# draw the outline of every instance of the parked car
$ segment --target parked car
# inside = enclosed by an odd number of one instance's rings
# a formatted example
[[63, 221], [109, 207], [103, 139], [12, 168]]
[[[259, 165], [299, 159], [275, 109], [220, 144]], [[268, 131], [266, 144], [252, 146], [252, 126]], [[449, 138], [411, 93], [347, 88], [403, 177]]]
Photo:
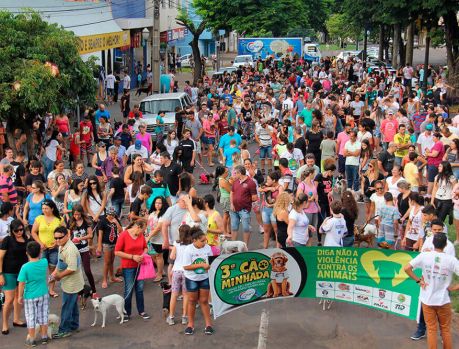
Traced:
[[249, 66], [254, 67], [255, 64], [251, 55], [240, 55], [236, 56], [233, 62], [233, 67], [237, 68], [240, 66]]
[[343, 51], [338, 54], [337, 59], [341, 59], [345, 62], [347, 62], [349, 57], [356, 57], [359, 55], [361, 51]]
[[230, 67], [224, 67], [219, 70], [215, 72], [211, 72], [210, 74], [213, 80], [214, 79], [218, 79], [219, 77], [224, 75], [224, 73], [228, 73], [230, 74], [236, 71], [238, 69], [232, 66]]
[[367, 67], [368, 65], [382, 67], [392, 68], [391, 64], [370, 56], [368, 56], [367, 59]]
[[181, 64], [181, 67], [190, 67], [191, 65], [192, 54], [187, 54], [182, 56], [178, 59]]
[[155, 94], [147, 97], [140, 102], [140, 109], [143, 115], [143, 120], [147, 126], [147, 130], [152, 136], [152, 140], [156, 140], [156, 133], [154, 132], [156, 125], [156, 119], [160, 111], [165, 111], [164, 123], [165, 125], [165, 134], [170, 129], [175, 129], [175, 112], [176, 108], [185, 109], [189, 107], [193, 104], [188, 94], [181, 92], [169, 93]]

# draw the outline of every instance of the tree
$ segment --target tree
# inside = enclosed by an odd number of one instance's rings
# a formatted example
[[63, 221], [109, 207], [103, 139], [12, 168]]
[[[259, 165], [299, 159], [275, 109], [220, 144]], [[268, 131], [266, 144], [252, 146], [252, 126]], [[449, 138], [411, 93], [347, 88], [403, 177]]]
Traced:
[[78, 97], [82, 104], [90, 105], [95, 103], [96, 84], [93, 78], [94, 61], [83, 62], [78, 52], [78, 38], [72, 33], [42, 20], [39, 14], [33, 13], [15, 15], [8, 12], [0, 12], [0, 59], [2, 63], [0, 67], [0, 118], [7, 122], [7, 132], [11, 133], [16, 128], [22, 129], [27, 134], [29, 154], [32, 154], [32, 121], [37, 114], [43, 115], [47, 112], [59, 113], [76, 106]]
[[340, 41], [340, 45], [342, 45], [344, 41], [348, 38], [354, 38], [358, 35], [360, 30], [353, 25], [346, 14], [342, 13], [336, 13], [331, 15], [330, 15], [325, 24], [326, 25], [326, 29], [329, 35], [332, 39], [336, 39]]
[[200, 21], [199, 25], [196, 25], [189, 15], [184, 9], [180, 9], [177, 17], [176, 18], [176, 22], [181, 25], [186, 27], [192, 35], [193, 37], [192, 41], [188, 44], [191, 46], [193, 55], [194, 65], [193, 80], [196, 84], [198, 80], [202, 78], [204, 70], [204, 67], [201, 60], [201, 56], [199, 46], [199, 38], [202, 33], [206, 29], [207, 23], [204, 19]]
[[[218, 1], [206, 0], [194, 0], [193, 4], [199, 14], [211, 29], [222, 29], [233, 30], [246, 35], [255, 36], [261, 33], [270, 33], [275, 37], [279, 37], [299, 28], [311, 28], [309, 20], [314, 14], [310, 14], [307, 1], [301, 0], [222, 0]], [[322, 27], [325, 20], [325, 16], [322, 22]]]

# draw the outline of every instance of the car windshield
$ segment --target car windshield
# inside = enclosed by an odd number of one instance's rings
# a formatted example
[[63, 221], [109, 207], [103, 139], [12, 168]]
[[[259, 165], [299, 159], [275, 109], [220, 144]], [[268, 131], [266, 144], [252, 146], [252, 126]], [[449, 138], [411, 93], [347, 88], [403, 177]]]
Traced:
[[168, 112], [175, 112], [177, 106], [181, 108], [181, 104], [179, 99], [168, 99], [166, 100], [157, 100], [141, 102], [141, 104], [140, 108], [143, 114], [144, 113], [153, 114], [157, 114], [161, 111]]
[[236, 57], [235, 59], [235, 63], [241, 63], [250, 62], [251, 58], [250, 60], [250, 57], [246, 57], [247, 56], [243, 57]]

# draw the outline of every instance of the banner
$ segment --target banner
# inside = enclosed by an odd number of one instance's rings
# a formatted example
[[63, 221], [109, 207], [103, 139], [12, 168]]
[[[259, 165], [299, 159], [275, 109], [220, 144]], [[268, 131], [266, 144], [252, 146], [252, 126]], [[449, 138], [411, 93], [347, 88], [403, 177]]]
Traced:
[[105, 50], [112, 48], [117, 48], [131, 45], [130, 44], [130, 34], [128, 30], [124, 31], [104, 34], [91, 35], [87, 36], [83, 36], [79, 37], [79, 53], [83, 54]]
[[284, 297], [323, 298], [361, 305], [411, 319], [416, 319], [418, 310], [420, 286], [403, 271], [404, 266], [416, 256], [416, 252], [353, 248], [313, 247], [299, 247], [295, 248], [259, 250], [219, 256], [211, 265], [210, 277], [214, 318], [218, 317], [241, 306], [256, 302]]

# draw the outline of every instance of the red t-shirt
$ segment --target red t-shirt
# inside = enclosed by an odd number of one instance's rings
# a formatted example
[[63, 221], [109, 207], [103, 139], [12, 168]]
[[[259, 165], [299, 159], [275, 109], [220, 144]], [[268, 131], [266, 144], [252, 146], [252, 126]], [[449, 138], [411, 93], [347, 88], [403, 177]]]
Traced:
[[91, 142], [91, 138], [93, 133], [93, 126], [90, 120], [86, 121], [85, 120], [80, 122], [80, 141], [85, 141], [87, 145], [88, 144]]
[[[120, 251], [132, 255], [143, 255], [147, 246], [146, 241], [143, 235], [139, 235], [136, 239], [133, 239], [127, 230], [121, 233], [118, 237], [115, 248], [115, 252]], [[123, 269], [130, 268], [138, 268], [138, 263], [131, 259], [121, 258], [121, 266]]]
[[442, 161], [442, 160], [444, 153], [444, 147], [442, 142], [441, 141], [437, 141], [431, 149], [431, 152], [436, 151], [438, 151], [438, 155], [436, 157], [432, 157], [428, 156], [427, 159], [427, 163], [428, 165], [439, 166]]
[[244, 209], [250, 212], [252, 208], [252, 195], [257, 195], [256, 185], [253, 179], [247, 177], [242, 183], [238, 180], [235, 180], [232, 186], [232, 199], [235, 211], [240, 211]]

